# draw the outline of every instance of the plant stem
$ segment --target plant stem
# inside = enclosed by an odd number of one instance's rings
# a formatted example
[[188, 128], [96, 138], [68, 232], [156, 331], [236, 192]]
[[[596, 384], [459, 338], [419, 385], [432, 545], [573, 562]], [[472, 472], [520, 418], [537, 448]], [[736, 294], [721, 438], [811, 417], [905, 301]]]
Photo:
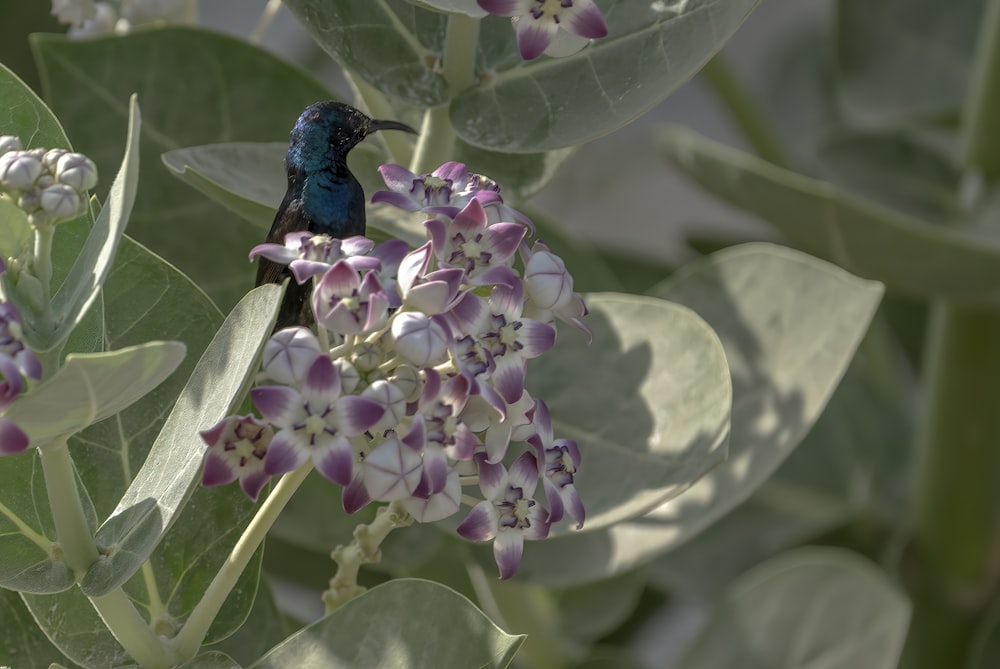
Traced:
[[[367, 112], [372, 118], [385, 119], [393, 119], [397, 112], [389, 103], [383, 94], [359, 77], [351, 76], [351, 72], [344, 72]], [[404, 164], [409, 163], [412, 153], [406, 133], [391, 132], [381, 132], [377, 134], [388, 149], [390, 160], [397, 164]]]
[[451, 158], [455, 138], [448, 114], [448, 105], [443, 105], [427, 109], [425, 112], [418, 142], [409, 167], [410, 171], [419, 174], [430, 171]]
[[263, 10], [259, 19], [248, 39], [251, 44], [260, 45], [264, 35], [272, 23], [282, 4], [282, 0], [269, 0]]
[[59, 544], [66, 562], [79, 578], [101, 557], [99, 553], [82, 507], [73, 464], [65, 437], [38, 448], [48, 496]]
[[1000, 0], [990, 0], [984, 10], [970, 88], [964, 111], [961, 130], [962, 152], [967, 168], [978, 169], [991, 183], [1000, 179], [1000, 128], [997, 123], [1000, 113], [1000, 45]]
[[229, 556], [206, 590], [202, 598], [194, 608], [175, 639], [176, 646], [181, 657], [190, 658], [196, 654], [210, 626], [254, 554], [265, 538], [266, 534], [294, 493], [312, 470], [314, 465], [310, 461], [301, 467], [284, 475], [261, 506], [231, 551]]
[[749, 92], [725, 61], [723, 56], [720, 52], [706, 64], [701, 72], [724, 104], [732, 119], [740, 129], [759, 157], [777, 166], [791, 168], [791, 164], [773, 128]]
[[[82, 508], [73, 464], [65, 438], [38, 448], [58, 541], [65, 561], [79, 578], [101, 557]], [[90, 598], [91, 603], [114, 636], [134, 660], [142, 666], [155, 669], [174, 665], [165, 658], [165, 647], [138, 612], [123, 590], [119, 588], [103, 596]]]
[[996, 416], [1000, 396], [1000, 310], [937, 303], [932, 308], [927, 354], [927, 397], [922, 423], [918, 428], [915, 516], [915, 543], [920, 564], [914, 589], [914, 613], [903, 666], [914, 669], [962, 665], [974, 617], [985, 603], [990, 584], [994, 581], [994, 546], [1000, 511], [1000, 423]]
[[480, 20], [461, 14], [449, 14], [444, 45], [443, 57], [443, 75], [453, 96], [462, 91], [472, 87], [476, 83], [475, 66], [479, 34]]

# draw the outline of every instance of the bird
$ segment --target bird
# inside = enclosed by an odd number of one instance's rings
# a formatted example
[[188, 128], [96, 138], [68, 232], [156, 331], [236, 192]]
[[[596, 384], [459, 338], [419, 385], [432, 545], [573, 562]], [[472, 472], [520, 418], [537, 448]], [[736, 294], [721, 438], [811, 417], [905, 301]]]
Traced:
[[[305, 231], [341, 239], [366, 233], [365, 195], [362, 187], [348, 167], [347, 156], [351, 149], [372, 133], [381, 130], [397, 130], [417, 134], [412, 127], [397, 121], [373, 119], [350, 105], [334, 101], [322, 101], [306, 107], [291, 130], [289, 148], [286, 155], [287, 189], [266, 239], [267, 243], [283, 244], [287, 233]], [[298, 325], [310, 326], [314, 321], [308, 299], [312, 288], [311, 283], [299, 286], [293, 278], [288, 284], [274, 329]], [[288, 267], [259, 257], [256, 286], [283, 281], [292, 274]]]

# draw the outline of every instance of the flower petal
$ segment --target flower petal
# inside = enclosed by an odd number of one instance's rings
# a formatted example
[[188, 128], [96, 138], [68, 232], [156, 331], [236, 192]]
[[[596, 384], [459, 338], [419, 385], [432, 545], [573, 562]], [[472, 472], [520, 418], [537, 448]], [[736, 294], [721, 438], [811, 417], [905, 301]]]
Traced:
[[264, 471], [269, 475], [283, 474], [298, 468], [310, 459], [310, 452], [308, 443], [293, 431], [288, 429], [283, 429], [276, 434], [270, 444], [264, 462]]
[[346, 436], [354, 436], [363, 433], [379, 422], [385, 412], [385, 407], [377, 401], [357, 396], [346, 396], [338, 400], [333, 408], [334, 414], [332, 419], [337, 428]]
[[349, 441], [344, 436], [336, 436], [329, 439], [317, 440], [318, 447], [313, 450], [312, 458], [317, 470], [326, 478], [334, 482], [345, 486], [349, 484], [354, 476], [353, 466], [354, 460], [354, 453]]
[[509, 485], [516, 488], [521, 488], [524, 497], [531, 497], [537, 485], [539, 477], [539, 471], [538, 462], [534, 454], [529, 451], [525, 451], [512, 463], [508, 473], [508, 477]]
[[523, 16], [518, 22], [516, 30], [518, 47], [521, 57], [525, 60], [532, 60], [542, 54], [549, 45], [558, 29], [558, 24], [551, 20], [540, 19], [536, 20], [529, 16]]
[[475, 505], [470, 512], [457, 528], [456, 532], [462, 537], [472, 541], [487, 541], [496, 536], [499, 518], [495, 507], [491, 501], [482, 501]]
[[507, 579], [513, 576], [519, 567], [523, 552], [524, 537], [521, 532], [513, 530], [501, 530], [497, 535], [494, 541], [494, 557], [500, 573], [500, 579]]
[[608, 33], [607, 26], [600, 10], [592, 0], [575, 0], [574, 5], [560, 14], [561, 24], [565, 29], [582, 37], [596, 39], [605, 37]]
[[281, 428], [288, 427], [297, 422], [304, 420], [305, 414], [301, 395], [293, 389], [283, 386], [261, 386], [251, 390], [251, 397], [254, 405], [267, 421]]
[[461, 485], [458, 473], [452, 469], [449, 473], [447, 482], [443, 490], [439, 493], [431, 496], [427, 499], [410, 499], [402, 502], [405, 509], [419, 522], [425, 523], [438, 521], [451, 516], [459, 510], [461, 497]]

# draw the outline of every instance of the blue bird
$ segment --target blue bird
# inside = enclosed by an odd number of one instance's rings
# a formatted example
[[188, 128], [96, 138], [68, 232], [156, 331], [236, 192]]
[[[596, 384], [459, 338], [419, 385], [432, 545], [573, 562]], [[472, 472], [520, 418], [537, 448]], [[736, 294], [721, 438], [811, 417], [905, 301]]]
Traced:
[[[311, 105], [301, 114], [290, 134], [290, 145], [286, 155], [287, 189], [266, 239], [268, 243], [282, 244], [287, 233], [306, 230], [339, 238], [366, 234], [365, 195], [361, 186], [347, 166], [347, 156], [350, 150], [370, 134], [380, 130], [400, 130], [417, 134], [410, 126], [394, 121], [372, 119], [353, 107], [339, 102], [327, 101]], [[298, 285], [293, 278], [287, 287], [275, 326], [275, 330], [297, 324], [311, 325], [313, 318], [308, 302], [312, 284]], [[261, 257], [259, 261], [256, 284], [279, 283], [292, 274], [287, 267]]]

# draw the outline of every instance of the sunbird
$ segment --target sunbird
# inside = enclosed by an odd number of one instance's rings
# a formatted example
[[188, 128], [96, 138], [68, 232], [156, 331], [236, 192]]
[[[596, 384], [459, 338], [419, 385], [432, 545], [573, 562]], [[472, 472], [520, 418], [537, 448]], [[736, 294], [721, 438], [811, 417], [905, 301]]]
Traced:
[[[266, 239], [267, 243], [283, 244], [286, 233], [308, 231], [341, 239], [357, 235], [364, 235], [366, 231], [365, 195], [361, 185], [348, 168], [347, 157], [349, 151], [370, 134], [380, 130], [399, 130], [416, 134], [413, 128], [398, 121], [373, 119], [349, 105], [333, 101], [325, 101], [311, 105], [300, 115], [290, 134], [290, 145], [286, 155], [287, 189]], [[313, 319], [309, 304], [312, 283], [298, 285], [293, 277], [288, 286], [276, 321], [275, 329], [296, 325], [312, 325]], [[292, 274], [288, 268], [260, 256], [256, 285], [281, 282]]]

